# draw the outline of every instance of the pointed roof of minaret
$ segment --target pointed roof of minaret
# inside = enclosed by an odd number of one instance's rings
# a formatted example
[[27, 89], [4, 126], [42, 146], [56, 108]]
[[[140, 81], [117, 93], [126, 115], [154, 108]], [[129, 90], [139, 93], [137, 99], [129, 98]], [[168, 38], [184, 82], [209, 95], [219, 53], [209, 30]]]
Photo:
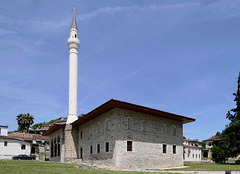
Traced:
[[77, 30], [77, 24], [75, 14], [75, 8], [73, 8], [73, 12], [74, 12], [72, 21], [71, 28], [73, 28]]

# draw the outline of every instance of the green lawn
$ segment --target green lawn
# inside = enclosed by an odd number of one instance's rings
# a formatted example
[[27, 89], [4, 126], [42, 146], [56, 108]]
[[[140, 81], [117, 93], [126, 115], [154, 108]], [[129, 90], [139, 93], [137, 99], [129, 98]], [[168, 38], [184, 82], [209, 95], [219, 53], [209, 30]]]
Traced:
[[75, 168], [76, 165], [72, 164], [56, 163], [50, 162], [30, 161], [8, 161], [0, 160], [0, 174], [152, 174], [154, 173], [138, 172], [122, 172], [118, 171], [100, 170], [92, 170]]
[[238, 164], [239, 165], [233, 164], [224, 164], [208, 163], [185, 163], [185, 166], [189, 166], [190, 167], [179, 169], [180, 170], [195, 170], [193, 171], [200, 170], [220, 170], [225, 171], [236, 170], [240, 170], [240, 165]]
[[[58, 163], [51, 162], [31, 161], [13, 161], [9, 160], [9, 161], [0, 160], [0, 174], [66, 174], [99, 174], [152, 174], [154, 173], [140, 172], [122, 172], [118, 171], [100, 170], [91, 170], [85, 169], [75, 168], [76, 165], [72, 164]], [[185, 166], [189, 166], [190, 167], [175, 170], [193, 170], [195, 171], [200, 170], [221, 170], [225, 171], [236, 170], [240, 170], [240, 165], [230, 164], [226, 164], [204, 163], [186, 163]]]

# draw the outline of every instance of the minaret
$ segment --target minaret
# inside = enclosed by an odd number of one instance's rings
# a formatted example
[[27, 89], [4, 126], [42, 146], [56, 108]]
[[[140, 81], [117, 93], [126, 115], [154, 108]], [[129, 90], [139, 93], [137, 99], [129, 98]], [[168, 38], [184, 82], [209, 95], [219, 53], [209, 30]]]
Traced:
[[70, 33], [70, 37], [68, 38], [69, 56], [69, 112], [67, 122], [67, 124], [69, 124], [77, 120], [78, 119], [77, 110], [77, 96], [78, 76], [78, 52], [80, 45], [80, 41], [78, 38], [78, 32], [76, 19], [75, 12], [75, 8], [73, 8], [73, 12], [74, 12], [71, 26]]

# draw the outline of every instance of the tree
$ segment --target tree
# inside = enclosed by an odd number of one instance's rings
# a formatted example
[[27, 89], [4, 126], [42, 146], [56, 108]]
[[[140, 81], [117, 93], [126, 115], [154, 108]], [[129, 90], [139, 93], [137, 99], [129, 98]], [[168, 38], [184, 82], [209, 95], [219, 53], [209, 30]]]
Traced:
[[240, 73], [239, 73], [237, 90], [237, 92], [232, 94], [235, 96], [234, 101], [235, 103], [236, 101], [236, 107], [227, 112], [226, 117], [228, 119], [232, 122], [226, 126], [225, 131], [224, 129], [221, 135], [218, 131], [216, 135], [220, 135], [220, 140], [215, 145], [212, 149], [212, 159], [216, 162], [225, 162], [227, 158], [232, 157], [237, 157], [240, 153]]
[[206, 141], [202, 141], [201, 143], [202, 149], [206, 149]]
[[228, 150], [232, 158], [233, 157], [237, 157], [240, 153], [240, 120], [239, 120], [236, 118], [234, 118], [230, 124], [226, 126], [225, 130], [223, 132], [222, 136], [224, 140], [225, 141], [226, 141], [228, 145]]
[[216, 145], [211, 149], [212, 155], [212, 160], [216, 162], [217, 163], [225, 163], [228, 157], [229, 159], [230, 155], [231, 157], [230, 152], [228, 148], [228, 142], [223, 140], [219, 141], [217, 145]]
[[[236, 103], [236, 107], [227, 112], [226, 118], [230, 120], [231, 121], [229, 125], [226, 126], [225, 130], [223, 130], [221, 138], [223, 141], [226, 147], [228, 147], [224, 150], [227, 151], [231, 157], [235, 157], [239, 155], [240, 153], [240, 72], [239, 75], [237, 82], [238, 82], [237, 91], [238, 92], [232, 94], [235, 96], [234, 102], [235, 101]], [[224, 149], [223, 146], [222, 148]]]
[[226, 118], [230, 120], [231, 121], [235, 120], [234, 119], [234, 118], [238, 120], [240, 120], [240, 74], [239, 72], [238, 82], [237, 80], [238, 83], [237, 92], [232, 94], [235, 96], [234, 102], [235, 101], [236, 103], [236, 108], [234, 108], [229, 111], [228, 112], [226, 116]]
[[230, 120], [231, 122], [230, 124], [226, 126], [225, 130], [223, 132], [223, 136], [224, 140], [228, 142], [228, 148], [232, 157], [235, 157], [240, 154], [240, 72], [239, 74], [238, 81], [237, 92], [232, 94], [235, 96], [234, 102], [235, 100], [236, 104], [236, 108], [234, 108], [229, 111], [228, 112], [226, 118]]
[[45, 123], [37, 123], [33, 125], [32, 128], [34, 129], [41, 128], [41, 126]]
[[17, 115], [17, 119], [16, 119], [20, 128], [21, 128], [21, 132], [23, 132], [24, 129], [26, 129], [28, 134], [29, 130], [30, 125], [31, 125], [35, 122], [33, 121], [34, 117], [28, 113], [26, 114], [21, 114]]

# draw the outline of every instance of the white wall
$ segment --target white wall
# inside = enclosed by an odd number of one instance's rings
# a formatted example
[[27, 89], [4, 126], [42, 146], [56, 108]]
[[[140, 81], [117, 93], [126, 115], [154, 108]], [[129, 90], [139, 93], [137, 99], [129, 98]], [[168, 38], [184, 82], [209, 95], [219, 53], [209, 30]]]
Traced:
[[3, 136], [7, 136], [8, 134], [8, 128], [6, 127], [1, 127], [0, 125], [0, 135]]
[[[5, 138], [1, 138], [0, 136], [0, 160], [3, 159], [12, 159], [12, 156], [22, 154], [30, 155], [31, 150], [31, 146], [30, 143], [23, 141]], [[24, 150], [21, 149], [22, 145], [26, 145]], [[7, 146], [4, 146], [5, 142], [4, 144], [5, 140], [7, 142]]]
[[184, 161], [199, 162], [201, 161], [202, 157], [202, 153], [201, 148], [189, 147], [184, 147], [184, 152], [185, 150], [184, 157]]

